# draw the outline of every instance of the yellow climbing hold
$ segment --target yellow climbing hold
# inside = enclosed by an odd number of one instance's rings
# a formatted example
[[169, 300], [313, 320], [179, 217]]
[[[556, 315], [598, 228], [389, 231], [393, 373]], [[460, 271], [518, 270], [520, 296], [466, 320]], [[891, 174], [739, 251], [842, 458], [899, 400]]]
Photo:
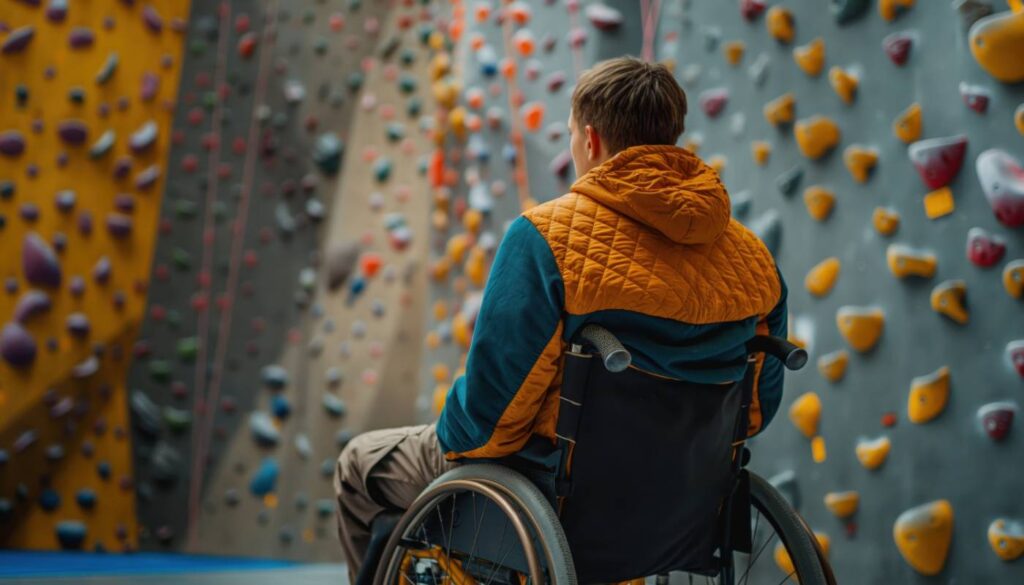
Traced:
[[887, 249], [887, 263], [892, 274], [898, 278], [913, 276], [924, 278], [930, 278], [934, 275], [937, 265], [937, 257], [928, 251], [915, 249], [901, 244], [890, 244]]
[[440, 362], [433, 364], [431, 371], [431, 375], [436, 383], [442, 383], [447, 381], [450, 376], [450, 370], [447, 364]]
[[855, 453], [858, 460], [866, 469], [873, 470], [881, 466], [887, 458], [891, 449], [891, 442], [888, 437], [883, 436], [875, 439], [863, 439], [859, 440], [855, 448]]
[[796, 47], [793, 51], [793, 56], [796, 63], [801, 70], [809, 76], [815, 77], [819, 75], [823, 69], [825, 60], [825, 44], [822, 38], [819, 36], [806, 45]]
[[432, 398], [433, 407], [435, 415], [439, 415], [443, 409], [445, 404], [447, 395], [450, 388], [449, 384], [437, 384], [435, 387]]
[[433, 306], [433, 316], [435, 320], [439, 321], [443, 320], [447, 318], [448, 310], [447, 303], [443, 300], [436, 300]]
[[943, 411], [948, 401], [950, 371], [946, 365], [933, 372], [923, 376], [915, 377], [912, 381], [908, 401], [908, 419], [915, 424], [921, 424], [934, 419]]
[[1020, 57], [1024, 52], [1024, 11], [1014, 11], [1012, 12], [1001, 12], [984, 17], [973, 24], [970, 30], [969, 41], [971, 52], [978, 64], [989, 74], [998, 80], [1007, 83], [1015, 83], [1024, 80], [1024, 60]]
[[753, 159], [755, 163], [761, 166], [767, 163], [767, 161], [771, 153], [771, 145], [766, 141], [753, 141], [751, 145]]
[[855, 491], [846, 491], [844, 492], [830, 492], [825, 495], [824, 500], [825, 505], [830, 512], [838, 518], [843, 519], [853, 516], [857, 511], [859, 504], [859, 494]]
[[727, 160], [723, 155], [718, 154], [712, 156], [707, 159], [707, 164], [716, 171], [719, 175], [723, 174], [726, 166]]
[[866, 352], [873, 348], [883, 332], [885, 320], [883, 311], [879, 308], [867, 307], [843, 306], [837, 312], [837, 325], [841, 334], [850, 346], [858, 352]]
[[827, 453], [825, 441], [823, 437], [819, 435], [814, 437], [811, 441], [812, 459], [817, 463], [821, 463], [825, 461], [827, 457]]
[[942, 282], [933, 289], [930, 299], [932, 309], [937, 312], [948, 317], [959, 324], [964, 325], [969, 322], [969, 315], [966, 305], [967, 284], [962, 280], [951, 280]]
[[791, 93], [786, 93], [766, 103], [763, 109], [763, 113], [768, 123], [777, 126], [792, 122], [795, 118], [795, 111], [796, 101], [795, 96]]
[[918, 572], [929, 576], [938, 574], [944, 566], [952, 537], [953, 523], [953, 508], [947, 500], [938, 500], [906, 510], [897, 519], [893, 528], [894, 539], [899, 550], [905, 561]]
[[878, 155], [874, 149], [857, 145], [850, 145], [844, 152], [844, 163], [854, 179], [859, 182], [864, 183], [869, 179], [871, 172], [877, 163]]
[[833, 209], [835, 201], [835, 196], [832, 191], [820, 186], [815, 185], [807, 188], [804, 193], [804, 199], [805, 205], [810, 216], [817, 221], [823, 221], [829, 217]]
[[470, 208], [463, 214], [463, 225], [469, 233], [477, 234], [479, 231], [483, 221], [483, 215], [479, 210]]
[[425, 339], [425, 343], [428, 349], [434, 350], [440, 347], [441, 342], [441, 338], [439, 333], [435, 331], [431, 331], [426, 335]]
[[468, 349], [470, 344], [472, 333], [470, 326], [465, 316], [462, 312], [455, 314], [452, 320], [452, 335], [454, 340], [464, 349]]
[[812, 159], [819, 159], [830, 151], [840, 142], [840, 131], [838, 125], [828, 117], [822, 116], [814, 116], [799, 121], [795, 124], [794, 133], [801, 153], [806, 157]]
[[805, 288], [812, 294], [819, 297], [827, 295], [832, 289], [839, 274], [841, 266], [840, 260], [836, 257], [831, 257], [824, 260], [812, 268], [805, 277]]
[[807, 392], [796, 399], [791, 406], [789, 412], [790, 419], [797, 428], [809, 439], [817, 435], [821, 412], [821, 404], [820, 397], [814, 392]]
[[463, 233], [454, 235], [449, 239], [446, 248], [446, 252], [451, 263], [458, 264], [462, 263], [470, 244], [470, 235]]
[[464, 267], [464, 272], [474, 286], [478, 287], [483, 287], [486, 281], [487, 272], [486, 267], [486, 253], [480, 246], [474, 246], [470, 252]]
[[1015, 126], [1020, 134], [1024, 136], [1024, 102], [1017, 107], [1014, 116]]
[[854, 75], [837, 66], [830, 68], [829, 77], [830, 84], [837, 95], [847, 104], [851, 104], [854, 100], [859, 83], [859, 79]]
[[725, 58], [730, 65], [738, 65], [742, 59], [745, 51], [745, 42], [737, 40], [725, 43], [723, 47]]
[[930, 219], [936, 219], [952, 213], [955, 209], [955, 205], [952, 190], [947, 186], [926, 194], [923, 201], [926, 216]]
[[1005, 266], [1002, 277], [1004, 287], [1008, 294], [1013, 298], [1020, 299], [1024, 293], [1024, 259], [1019, 259], [1010, 262]]
[[897, 116], [893, 123], [892, 129], [895, 136], [905, 143], [909, 144], [918, 140], [921, 134], [922, 128], [922, 110], [920, 104], [915, 102]]
[[898, 228], [900, 221], [900, 215], [895, 209], [882, 207], [876, 207], [873, 212], [872, 217], [872, 222], [875, 229], [879, 234], [886, 236], [892, 235]]
[[891, 21], [895, 19], [897, 15], [903, 11], [907, 10], [914, 6], [916, 0], [879, 0], [879, 12], [882, 18], [887, 21]]
[[[773, 557], [779, 569], [787, 576], [793, 576], [795, 573], [795, 568], [788, 552], [781, 541], [775, 545], [773, 552]], [[825, 533], [816, 531], [814, 534], [817, 541], [822, 550], [823, 554], [827, 557], [830, 549], [830, 539]]]
[[795, 21], [791, 11], [781, 6], [776, 5], [769, 9], [766, 16], [766, 24], [769, 34], [778, 41], [785, 44], [791, 43], [795, 35]]
[[988, 532], [988, 540], [994, 552], [1004, 561], [1011, 561], [1015, 560], [1024, 554], [1024, 523], [1004, 518], [998, 518], [989, 525]]
[[837, 382], [843, 378], [849, 362], [849, 353], [845, 350], [837, 350], [821, 356], [818, 360], [817, 364], [819, 372], [822, 376], [831, 382]]

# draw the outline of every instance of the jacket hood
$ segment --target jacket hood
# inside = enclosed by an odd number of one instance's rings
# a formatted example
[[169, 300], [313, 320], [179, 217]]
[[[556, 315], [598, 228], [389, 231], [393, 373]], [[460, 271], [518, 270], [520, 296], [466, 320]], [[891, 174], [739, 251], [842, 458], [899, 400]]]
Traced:
[[662, 234], [673, 241], [682, 244], [703, 244], [715, 241], [728, 226], [731, 213], [729, 197], [716, 171], [688, 150], [674, 146], [651, 145], [628, 148], [579, 178], [571, 187], [571, 191], [584, 195]]

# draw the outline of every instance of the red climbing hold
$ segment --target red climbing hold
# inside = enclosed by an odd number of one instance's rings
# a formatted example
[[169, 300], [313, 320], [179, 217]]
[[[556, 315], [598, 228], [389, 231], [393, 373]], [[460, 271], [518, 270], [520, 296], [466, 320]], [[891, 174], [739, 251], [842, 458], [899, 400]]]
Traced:
[[962, 165], [968, 141], [965, 135], [935, 138], [915, 142], [908, 147], [908, 154], [924, 183], [928, 188], [934, 190], [947, 186], [957, 175]]
[[967, 257], [974, 264], [981, 267], [990, 267], [998, 263], [1003, 257], [1007, 248], [1005, 240], [998, 236], [978, 227], [969, 229], [967, 236]]
[[740, 0], [740, 10], [742, 17], [748, 21], [753, 21], [757, 18], [764, 12], [766, 5], [764, 0]]
[[897, 421], [897, 417], [896, 413], [892, 412], [888, 412], [882, 415], [881, 422], [882, 426], [888, 428], [893, 427]]
[[1024, 225], [1024, 165], [1007, 151], [1000, 149], [990, 149], [981, 153], [976, 159], [976, 172], [984, 192], [998, 220], [1008, 227], [1014, 228]]
[[714, 88], [702, 92], [699, 96], [699, 102], [702, 109], [707, 116], [711, 118], [715, 118], [724, 110], [729, 98], [729, 91], [725, 88]]
[[1001, 441], [1009, 434], [1017, 407], [1015, 403], [1007, 401], [984, 404], [978, 411], [978, 418], [983, 431], [992, 439], [996, 441]]
[[902, 66], [907, 62], [913, 42], [913, 38], [907, 32], [897, 32], [886, 36], [883, 40], [882, 45], [883, 49], [893, 63], [898, 66]]

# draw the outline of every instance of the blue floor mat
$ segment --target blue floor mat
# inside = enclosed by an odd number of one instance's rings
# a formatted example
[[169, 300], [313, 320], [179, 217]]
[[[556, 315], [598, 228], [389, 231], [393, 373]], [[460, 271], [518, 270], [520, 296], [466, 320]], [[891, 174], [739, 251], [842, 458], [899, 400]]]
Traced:
[[138, 553], [124, 554], [102, 553], [26, 551], [0, 550], [0, 578], [52, 577], [106, 575], [188, 573], [229, 571], [262, 570], [293, 567], [297, 564], [287, 561], [161, 553]]

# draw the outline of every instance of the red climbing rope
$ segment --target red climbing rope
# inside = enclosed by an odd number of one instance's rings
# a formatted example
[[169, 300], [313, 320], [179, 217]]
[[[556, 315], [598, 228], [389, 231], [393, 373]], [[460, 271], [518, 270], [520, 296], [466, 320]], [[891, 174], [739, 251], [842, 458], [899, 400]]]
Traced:
[[568, 10], [570, 36], [569, 43], [573, 61], [574, 79], [577, 79], [582, 72], [582, 47], [572, 42], [572, 32], [578, 30], [579, 26], [579, 21], [578, 14], [579, 8], [578, 4], [574, 6], [570, 3], [567, 3], [567, 12]]
[[643, 60], [650, 62], [654, 60], [654, 43], [657, 32], [657, 27], [660, 16], [660, 0], [641, 0], [642, 32], [643, 41], [641, 53]]

